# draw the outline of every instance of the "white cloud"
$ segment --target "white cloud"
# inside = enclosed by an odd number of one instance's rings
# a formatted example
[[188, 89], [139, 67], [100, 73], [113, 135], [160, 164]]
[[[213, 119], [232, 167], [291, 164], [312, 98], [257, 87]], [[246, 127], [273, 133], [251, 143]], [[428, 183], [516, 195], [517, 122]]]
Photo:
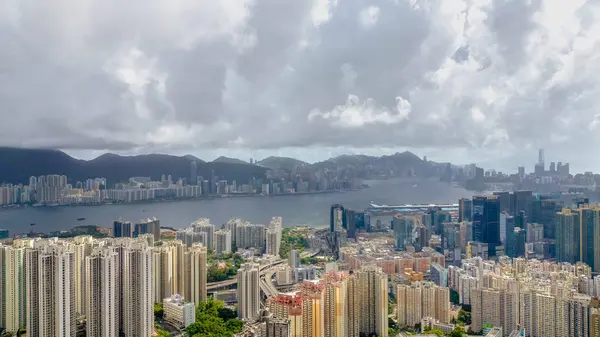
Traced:
[[333, 9], [337, 6], [338, 0], [311, 0], [315, 2], [314, 3], [311, 11], [311, 15], [313, 24], [317, 27], [328, 22], [331, 18]]
[[359, 21], [361, 25], [364, 29], [368, 29], [374, 26], [377, 22], [379, 18], [380, 8], [376, 6], [370, 6], [360, 11], [358, 18]]
[[322, 112], [317, 109], [312, 111], [308, 117], [309, 121], [313, 121], [320, 119], [331, 122], [333, 126], [343, 128], [355, 128], [362, 127], [369, 124], [382, 124], [387, 125], [399, 123], [407, 119], [411, 111], [411, 107], [409, 102], [400, 97], [397, 98], [397, 105], [395, 111], [391, 111], [384, 107], [380, 106], [372, 99], [368, 99], [363, 102], [356, 96], [350, 95], [344, 105], [338, 105], [328, 112]]

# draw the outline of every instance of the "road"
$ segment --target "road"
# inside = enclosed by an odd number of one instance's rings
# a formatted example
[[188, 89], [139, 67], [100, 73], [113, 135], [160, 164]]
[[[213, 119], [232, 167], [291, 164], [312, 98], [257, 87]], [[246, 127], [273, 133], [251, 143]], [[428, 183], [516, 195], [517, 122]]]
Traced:
[[[224, 281], [208, 283], [207, 286], [207, 291], [211, 291], [232, 286], [237, 284], [237, 278], [232, 278], [234, 279], [224, 280]], [[261, 267], [260, 272], [262, 278], [272, 267], [277, 266], [288, 261], [283, 259], [279, 259], [275, 261]], [[309, 257], [313, 257], [319, 254], [319, 251], [305, 251], [300, 254], [301, 258]], [[275, 289], [275, 287], [272, 288]]]

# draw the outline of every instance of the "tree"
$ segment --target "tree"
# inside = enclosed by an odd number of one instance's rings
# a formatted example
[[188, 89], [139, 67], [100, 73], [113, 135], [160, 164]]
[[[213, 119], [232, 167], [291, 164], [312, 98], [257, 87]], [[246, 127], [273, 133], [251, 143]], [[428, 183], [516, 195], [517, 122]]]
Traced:
[[471, 312], [466, 311], [462, 309], [459, 311], [458, 318], [458, 322], [466, 325], [470, 325], [471, 323]]
[[164, 314], [163, 304], [161, 303], [154, 303], [154, 314], [156, 319], [162, 319]]
[[466, 333], [465, 329], [461, 326], [456, 326], [453, 330], [448, 336], [449, 337], [463, 337], [464, 333], [465, 335]]
[[224, 302], [208, 298], [208, 300], [199, 304], [196, 310], [196, 321], [188, 326], [185, 331], [188, 336], [199, 337], [230, 337], [236, 333], [241, 332], [243, 326], [243, 322], [236, 318], [236, 313], [232, 310], [224, 307]]

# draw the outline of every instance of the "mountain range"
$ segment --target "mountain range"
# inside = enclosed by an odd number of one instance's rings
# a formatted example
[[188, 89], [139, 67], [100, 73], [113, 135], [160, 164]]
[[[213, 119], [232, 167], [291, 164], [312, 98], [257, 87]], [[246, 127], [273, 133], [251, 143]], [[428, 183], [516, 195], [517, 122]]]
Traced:
[[155, 154], [131, 156], [124, 156], [108, 153], [88, 161], [74, 158], [59, 150], [10, 148], [0, 147], [0, 183], [20, 183], [27, 184], [30, 176], [37, 176], [51, 174], [57, 174], [66, 175], [71, 183], [78, 181], [83, 181], [89, 178], [105, 177], [110, 185], [119, 182], [127, 181], [129, 177], [138, 176], [146, 176], [158, 181], [162, 175], [170, 175], [175, 179], [182, 177], [189, 177], [191, 173], [191, 161], [197, 161], [197, 175], [209, 179], [213, 171], [216, 176], [245, 183], [249, 181], [254, 177], [261, 178], [265, 176], [266, 168], [255, 165], [223, 162], [205, 162], [191, 155], [181, 157], [171, 155]]
[[178, 156], [159, 154], [124, 156], [108, 153], [91, 160], [76, 159], [59, 150], [14, 148], [0, 147], [0, 183], [20, 183], [27, 184], [30, 176], [37, 176], [51, 174], [63, 174], [68, 176], [70, 182], [83, 181], [89, 178], [104, 177], [111, 184], [127, 181], [130, 176], [148, 176], [157, 181], [163, 175], [171, 175], [173, 179], [190, 176], [190, 165], [193, 160], [197, 162], [197, 174], [207, 179], [213, 174], [231, 181], [246, 182], [253, 178], [264, 178], [269, 169], [291, 171], [297, 168], [314, 170], [327, 169], [334, 171], [340, 167], [353, 169], [357, 177], [398, 176], [416, 175], [421, 176], [432, 176], [439, 175], [447, 165], [423, 160], [409, 151], [383, 156], [343, 155], [313, 164], [287, 157], [269, 157], [251, 164], [241, 160], [222, 156], [210, 162], [204, 161], [192, 155]]

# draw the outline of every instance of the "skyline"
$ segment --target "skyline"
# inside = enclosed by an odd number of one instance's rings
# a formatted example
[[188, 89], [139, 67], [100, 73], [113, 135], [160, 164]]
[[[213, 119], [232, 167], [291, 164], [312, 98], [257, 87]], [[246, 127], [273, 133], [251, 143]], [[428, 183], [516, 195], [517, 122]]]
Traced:
[[89, 0], [72, 5], [71, 1], [30, 6], [18, 1], [4, 4], [0, 13], [0, 43], [8, 47], [0, 51], [0, 101], [5, 102], [0, 117], [9, 122], [0, 124], [0, 145], [61, 148], [79, 158], [92, 158], [97, 152], [190, 154], [207, 159], [223, 155], [247, 160], [277, 155], [313, 162], [344, 153], [384, 154], [408, 150], [436, 161], [466, 164], [473, 162], [485, 168], [507, 169], [533, 165], [538, 147], [546, 148], [547, 160], [569, 162], [575, 171], [600, 171], [600, 159], [579, 155], [591, 151], [600, 137], [597, 131], [600, 120], [594, 98], [598, 96], [596, 56], [600, 55], [598, 5], [582, 1], [465, 1], [379, 0], [367, 4], [357, 1], [305, 0], [282, 7], [277, 1], [255, 0], [190, 3], [182, 0], [177, 7], [166, 1], [136, 2], [123, 6], [112, 1], [99, 3]]

